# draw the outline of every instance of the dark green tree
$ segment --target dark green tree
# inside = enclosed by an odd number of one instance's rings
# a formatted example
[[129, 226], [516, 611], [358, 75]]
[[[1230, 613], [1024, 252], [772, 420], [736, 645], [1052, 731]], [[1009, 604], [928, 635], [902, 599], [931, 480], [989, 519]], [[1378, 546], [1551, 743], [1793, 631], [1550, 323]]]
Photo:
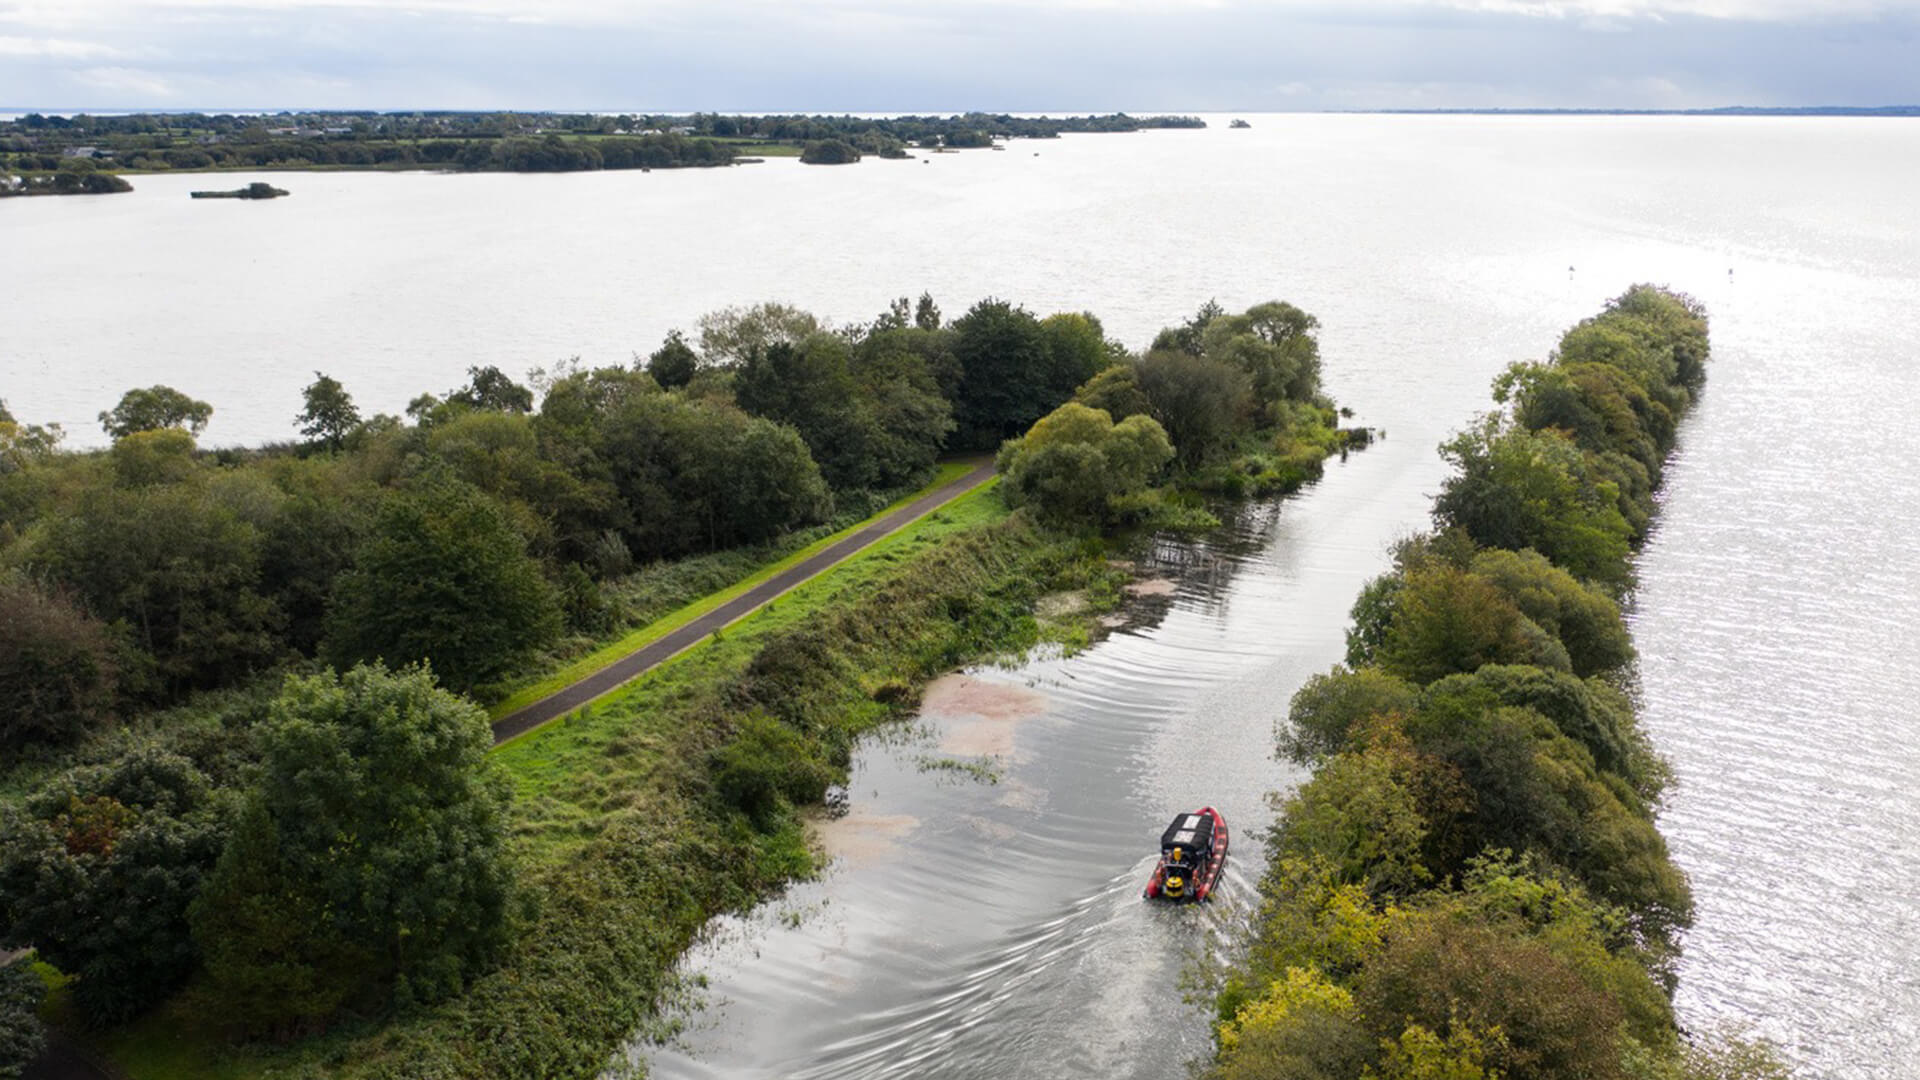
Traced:
[[534, 401], [532, 389], [515, 382], [495, 365], [469, 367], [469, 382], [467, 386], [450, 392], [446, 399], [447, 403], [482, 410], [517, 413], [526, 413], [532, 410]]
[[952, 324], [954, 352], [959, 361], [962, 376], [954, 406], [957, 444], [973, 449], [992, 449], [1005, 440], [1022, 434], [1071, 394], [1071, 387], [1056, 400], [1049, 399], [1046, 381], [1051, 363], [1047, 337], [1038, 320], [1024, 309], [1004, 301], [989, 299], [980, 302]]
[[930, 292], [923, 292], [914, 306], [913, 323], [916, 328], [926, 331], [938, 331], [941, 327], [941, 313]]
[[27, 798], [22, 811], [0, 818], [0, 946], [34, 947], [43, 959], [75, 977], [72, 999], [89, 1021], [122, 1021], [148, 1008], [179, 986], [194, 969], [197, 955], [189, 935], [186, 911], [218, 856], [227, 832], [225, 807], [201, 773], [183, 757], [157, 750], [136, 750], [109, 764], [66, 773]]
[[1249, 376], [1235, 368], [1212, 359], [1179, 351], [1160, 350], [1148, 353], [1135, 368], [1136, 385], [1151, 405], [1151, 415], [1165, 428], [1183, 466], [1194, 467], [1214, 459], [1231, 446], [1236, 436], [1248, 428], [1251, 396]]
[[0, 610], [8, 613], [0, 622], [0, 685], [8, 689], [0, 698], [0, 749], [17, 750], [32, 744], [64, 745], [101, 726], [110, 714], [114, 702], [116, 665], [113, 637], [106, 627], [80, 610], [70, 599], [25, 578], [0, 578]]
[[425, 667], [394, 672], [364, 664], [345, 673], [288, 679], [263, 728], [260, 782], [191, 915], [194, 936], [207, 958], [199, 1002], [214, 1020], [251, 1032], [289, 1032], [317, 1025], [342, 1006], [436, 1001], [451, 995], [490, 963], [505, 939], [511, 876], [505, 853], [506, 783], [486, 757], [492, 739], [481, 709], [439, 688]]
[[679, 331], [675, 330], [670, 332], [660, 348], [649, 356], [645, 369], [661, 388], [673, 389], [685, 386], [693, 379], [699, 364], [698, 354], [687, 344]]
[[420, 490], [393, 495], [386, 501], [356, 553], [354, 568], [336, 580], [323, 653], [339, 667], [377, 659], [400, 665], [426, 659], [450, 686], [464, 691], [503, 674], [533, 650], [550, 641], [560, 627], [556, 597], [500, 503], [468, 484], [448, 478], [428, 481]]
[[196, 437], [203, 432], [213, 412], [211, 404], [193, 399], [169, 386], [157, 385], [148, 388], [128, 390], [113, 410], [100, 413], [98, 418], [107, 434], [117, 439], [135, 432], [171, 427], [184, 428]]
[[37, 1015], [38, 1008], [45, 995], [45, 983], [27, 962], [16, 962], [0, 968], [0, 1079], [17, 1080], [45, 1048], [46, 1032]]
[[296, 418], [302, 434], [336, 451], [341, 448], [346, 438], [360, 423], [360, 414], [342, 385], [336, 380], [317, 371], [315, 381], [303, 389], [304, 408]]

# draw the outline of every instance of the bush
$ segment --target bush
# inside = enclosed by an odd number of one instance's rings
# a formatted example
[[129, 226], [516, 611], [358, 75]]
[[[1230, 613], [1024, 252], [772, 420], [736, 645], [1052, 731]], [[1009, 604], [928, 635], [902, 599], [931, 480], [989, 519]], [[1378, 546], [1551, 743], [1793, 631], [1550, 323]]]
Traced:
[[226, 840], [228, 812], [197, 768], [177, 754], [138, 749], [111, 763], [67, 773], [29, 797], [24, 808], [0, 820], [0, 944], [35, 947], [42, 958], [74, 977], [72, 997], [83, 1018], [93, 1023], [125, 1020], [152, 1006], [185, 981], [198, 959], [188, 931], [187, 910]]
[[726, 804], [747, 814], [759, 826], [770, 827], [782, 806], [816, 804], [836, 775], [821, 756], [817, 744], [774, 718], [758, 713], [748, 713], [739, 719], [734, 738], [713, 753], [709, 763], [716, 793]]
[[0, 685], [7, 689], [0, 697], [0, 749], [17, 750], [32, 745], [65, 745], [104, 724], [111, 712], [115, 695], [114, 638], [104, 625], [89, 617], [70, 600], [25, 578], [0, 578], [0, 610], [7, 614], [0, 622]]
[[475, 705], [437, 688], [429, 670], [359, 666], [347, 673], [288, 679], [260, 737], [264, 752], [259, 784], [192, 913], [193, 936], [207, 957], [199, 1004], [209, 1020], [247, 1032], [298, 1032], [318, 1026], [344, 1005], [406, 1005], [448, 997], [492, 961], [505, 939], [510, 875], [503, 846], [507, 784], [486, 756], [492, 740], [485, 716]]
[[26, 961], [18, 961], [0, 968], [0, 1079], [9, 1080], [22, 1076], [24, 1069], [36, 1059], [44, 1048], [46, 1040], [45, 1031], [36, 1012], [45, 993], [45, 983]]

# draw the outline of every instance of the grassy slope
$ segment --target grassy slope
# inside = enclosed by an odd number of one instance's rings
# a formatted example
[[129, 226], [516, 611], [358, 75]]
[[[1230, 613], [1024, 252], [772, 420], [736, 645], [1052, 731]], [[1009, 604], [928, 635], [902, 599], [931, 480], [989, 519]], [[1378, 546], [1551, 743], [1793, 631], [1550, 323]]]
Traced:
[[633, 630], [523, 688], [490, 708], [490, 718], [496, 719], [543, 698], [586, 677], [693, 620], [902, 507], [964, 474], [970, 466], [963, 464], [942, 465], [930, 484], [901, 498], [878, 513], [830, 535], [825, 536], [721, 590], [712, 593]]

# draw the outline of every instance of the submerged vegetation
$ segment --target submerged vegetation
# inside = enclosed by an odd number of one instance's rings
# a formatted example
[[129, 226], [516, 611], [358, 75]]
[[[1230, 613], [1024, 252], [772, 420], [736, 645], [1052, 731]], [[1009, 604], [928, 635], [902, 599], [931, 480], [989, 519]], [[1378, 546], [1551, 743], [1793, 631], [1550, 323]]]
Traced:
[[1692, 897], [1652, 821], [1667, 773], [1638, 730], [1630, 694], [1632, 649], [1618, 606], [1631, 581], [1630, 554], [1647, 533], [1661, 470], [1683, 414], [1705, 381], [1706, 316], [1689, 298], [1639, 285], [1566, 334], [1550, 363], [1515, 365], [1495, 386], [1500, 410], [1443, 448], [1456, 469], [1434, 504], [1435, 533], [1402, 543], [1392, 571], [1367, 585], [1355, 606], [1346, 665], [1310, 680], [1294, 699], [1279, 751], [1314, 774], [1280, 806], [1249, 947], [1217, 998], [1219, 1047], [1212, 1075], [1227, 1078], [1662, 1078], [1772, 1077], [1780, 1073], [1766, 1053], [1740, 1043], [1692, 1044], [1677, 1032], [1668, 998], [1679, 936], [1692, 919]]
[[[682, 950], [711, 916], [756, 902], [812, 866], [797, 814], [842, 780], [858, 735], [913, 708], [924, 682], [958, 665], [1055, 640], [1074, 645], [1121, 592], [1098, 531], [1107, 524], [1191, 519], [1177, 488], [1268, 490], [1301, 482], [1344, 439], [1319, 388], [1311, 318], [1283, 304], [1230, 317], [1212, 305], [1136, 357], [1086, 313], [1038, 317], [1007, 301], [984, 300], [950, 323], [925, 295], [896, 301], [872, 323], [839, 328], [779, 303], [719, 311], [630, 368], [548, 370], [523, 385], [491, 367], [395, 416], [362, 417], [343, 385], [317, 372], [296, 420], [309, 441], [249, 450], [198, 449], [214, 406], [165, 385], [133, 390], [100, 418], [110, 449], [63, 453], [58, 429], [20, 423], [0, 407], [0, 590], [12, 617], [0, 628], [0, 668], [17, 692], [1, 703], [0, 944], [35, 948], [65, 979], [55, 1011], [135, 1076], [292, 1074], [361, 1077], [597, 1074], [649, 1013]], [[490, 753], [478, 706], [854, 520], [925, 480], [940, 453], [1000, 449], [1007, 478], [922, 519], [614, 694]], [[1042, 596], [1073, 591], [1093, 602], [1048, 621], [1034, 615]], [[936, 767], [990, 781], [990, 763], [945, 762]], [[1197, 408], [1225, 408], [1213, 428], [1197, 423]]]

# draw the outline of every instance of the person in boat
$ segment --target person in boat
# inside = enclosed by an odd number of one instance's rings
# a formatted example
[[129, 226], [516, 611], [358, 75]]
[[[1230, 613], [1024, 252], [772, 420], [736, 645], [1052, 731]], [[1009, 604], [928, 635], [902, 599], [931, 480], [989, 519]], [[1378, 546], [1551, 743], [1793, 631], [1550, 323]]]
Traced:
[[1162, 891], [1169, 899], [1183, 899], [1192, 880], [1194, 870], [1188, 863], [1184, 850], [1176, 846], [1168, 858], [1166, 874], [1162, 884]]

